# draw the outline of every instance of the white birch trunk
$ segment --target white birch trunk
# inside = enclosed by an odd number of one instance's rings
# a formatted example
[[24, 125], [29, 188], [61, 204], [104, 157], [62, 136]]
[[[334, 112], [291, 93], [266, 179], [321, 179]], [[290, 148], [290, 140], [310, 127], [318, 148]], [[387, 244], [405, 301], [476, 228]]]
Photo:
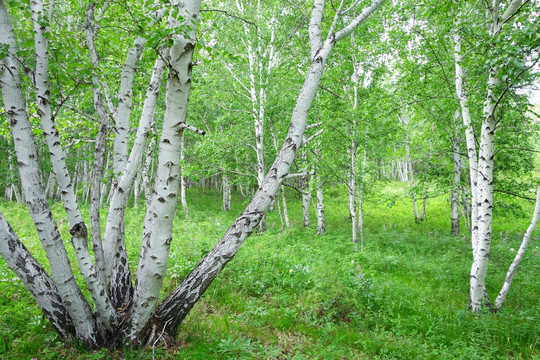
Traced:
[[137, 169], [142, 159], [150, 129], [153, 122], [157, 99], [159, 95], [165, 64], [159, 56], [155, 63], [154, 68], [147, 91], [134, 143], [128, 160], [124, 168], [122, 176], [118, 178], [118, 181], [112, 185], [112, 194], [109, 207], [109, 213], [103, 237], [103, 245], [105, 257], [107, 283], [110, 283], [115, 262], [116, 255], [119, 251], [119, 247], [123, 245], [123, 241], [122, 230], [124, 222], [124, 212], [118, 210], [126, 208], [129, 193], [137, 173]]
[[222, 191], [223, 199], [222, 209], [225, 211], [230, 211], [231, 209], [231, 193], [230, 184], [228, 179], [228, 175], [224, 172], [222, 175]]
[[154, 148], [155, 139], [156, 138], [152, 137], [147, 147], [145, 155], [145, 159], [143, 169], [143, 183], [145, 198], [146, 207], [148, 208], [150, 204], [152, 195], [152, 165], [153, 161], [152, 155]]
[[459, 205], [460, 185], [461, 179], [461, 161], [460, 150], [461, 138], [459, 134], [458, 122], [460, 115], [460, 111], [456, 110], [454, 114], [454, 120], [455, 132], [452, 157], [453, 159], [453, 171], [454, 175], [453, 184], [451, 195], [451, 236], [459, 236], [460, 232]]
[[[37, 232], [50, 264], [51, 272], [58, 289], [58, 293], [73, 322], [78, 338], [90, 347], [95, 347], [99, 342], [95, 320], [89, 305], [75, 282], [70, 263], [61, 237], [45, 197], [41, 180], [41, 176], [31, 126], [25, 109], [25, 105], [20, 88], [19, 67], [14, 55], [10, 53], [3, 60], [0, 70], [0, 85], [4, 104], [7, 109], [7, 117], [11, 128], [23, 191], [29, 211], [36, 226]], [[0, 0], [0, 44], [9, 46], [12, 52], [16, 49], [15, 38], [5, 5], [4, 0]]]
[[49, 174], [46, 187], [45, 188], [45, 192], [46, 198], [51, 199], [53, 199], [55, 193], [56, 185], [56, 181], [54, 171], [51, 171]]
[[287, 206], [285, 189], [283, 185], [282, 184], [280, 188], [281, 190], [282, 205], [283, 211], [283, 216], [286, 228], [287, 227], [291, 227], [290, 218], [289, 218]]
[[[324, 207], [324, 195], [323, 188], [324, 182], [320, 174], [320, 171], [317, 171], [315, 178], [316, 185], [317, 219], [317, 230], [318, 236], [326, 232], [325, 218]], [[315, 149], [315, 154], [318, 164], [321, 160], [320, 147], [320, 142], [319, 140]]]
[[[92, 259], [88, 250], [88, 240], [87, 229], [79, 209], [70, 176], [68, 172], [64, 154], [55, 124], [53, 123], [49, 97], [48, 60], [47, 40], [44, 34], [46, 28], [39, 24], [39, 19], [44, 13], [43, 2], [36, 0], [31, 3], [32, 17], [34, 27], [36, 54], [36, 72], [35, 77], [36, 97], [43, 130], [47, 141], [51, 161], [57, 180], [66, 212], [68, 216], [68, 223], [77, 260], [82, 274], [95, 302], [100, 318], [108, 329], [112, 330], [117, 322], [114, 310], [106, 294], [103, 281], [98, 276], [94, 268]], [[84, 173], [89, 173], [86, 168]]]
[[0, 250], [0, 254], [8, 266], [12, 269], [22, 282], [26, 288], [33, 296], [41, 310], [53, 327], [62, 337], [66, 338], [71, 336], [70, 323], [71, 320], [61, 299], [58, 298], [58, 290], [54, 282], [47, 273], [25, 247], [9, 225], [1, 212], [0, 215]]
[[369, 125], [366, 125], [364, 140], [363, 153], [363, 157], [360, 176], [360, 187], [358, 199], [358, 230], [360, 237], [360, 251], [363, 251], [364, 247], [364, 215], [363, 208], [364, 196], [365, 176], [367, 164], [367, 150], [369, 129]]
[[513, 279], [518, 268], [522, 260], [531, 238], [533, 233], [537, 226], [540, 215], [540, 187], [538, 187], [536, 194], [536, 201], [532, 219], [529, 226], [524, 234], [522, 242], [518, 251], [512, 263], [509, 268], [503, 285], [495, 301], [495, 305], [494, 305], [497, 310], [501, 308], [508, 293], [510, 289]]
[[[356, 179], [357, 175], [357, 149], [356, 140], [353, 135], [353, 139], [351, 140], [351, 144], [348, 150], [349, 156], [349, 182], [348, 186], [349, 204], [349, 212], [352, 222], [352, 242], [357, 245], [358, 241], [358, 229], [357, 206], [357, 183]], [[353, 126], [354, 128], [357, 122], [353, 119]]]
[[[429, 187], [429, 180], [425, 185], [424, 196], [422, 208], [419, 219], [420, 221], [424, 221], [426, 216], [426, 209], [428, 197]], [[430, 163], [432, 162], [433, 154], [433, 146], [434, 126], [434, 122], [431, 122], [431, 133], [430, 138], [429, 155], [429, 159]]]
[[318, 175], [317, 180], [316, 196], [317, 200], [317, 233], [320, 235], [326, 232], [325, 220], [324, 207], [324, 198], [323, 187], [324, 183]]
[[182, 131], [180, 144], [181, 148], [180, 155], [181, 166], [180, 173], [180, 193], [181, 205], [185, 215], [187, 221], [189, 218], [189, 211], [187, 203], [186, 194], [186, 180], [184, 174], [184, 167], [183, 165], [185, 161], [185, 151], [184, 153], [185, 143], [184, 134]]
[[[489, 68], [487, 84], [487, 95], [483, 111], [483, 116], [476, 168], [473, 169], [472, 157], [470, 147], [476, 150], [474, 139], [469, 139], [468, 131], [472, 132], [470, 124], [470, 117], [466, 103], [467, 99], [463, 90], [463, 72], [461, 68], [461, 40], [456, 30], [455, 36], [456, 91], [462, 107], [462, 114], [466, 128], [467, 145], [469, 149], [469, 158], [471, 169], [476, 171], [476, 179], [471, 179], [472, 207], [472, 218], [471, 223], [472, 231], [473, 263], [471, 268], [470, 291], [470, 307], [473, 312], [479, 312], [485, 304], [489, 304], [485, 284], [490, 250], [492, 226], [493, 192], [494, 141], [496, 126], [495, 113], [499, 100], [495, 92], [500, 80], [498, 76], [498, 70], [494, 65], [488, 64]], [[512, 0], [501, 16], [501, 0], [493, 0], [487, 10], [489, 29], [490, 43], [499, 34], [505, 24], [512, 18], [522, 5], [523, 0]], [[495, 44], [489, 43], [493, 49]], [[505, 93], [499, 95], [501, 98]]]
[[405, 111], [406, 110], [402, 110], [400, 119], [402, 123], [404, 129], [405, 139], [405, 147], [406, 155], [405, 164], [407, 171], [407, 175], [410, 187], [411, 196], [413, 205], [413, 209], [414, 217], [416, 222], [420, 221], [417, 204], [416, 197], [416, 192], [414, 188], [415, 185], [414, 180], [414, 173], [411, 154], [409, 132], [409, 118]]
[[183, 35], [175, 35], [173, 45], [170, 49], [167, 82], [166, 106], [161, 137], [159, 147], [158, 167], [153, 197], [146, 215], [134, 297], [133, 300], [131, 321], [126, 332], [129, 340], [137, 343], [141, 334], [146, 327], [156, 305], [159, 293], [166, 270], [170, 246], [173, 221], [177, 203], [177, 195], [180, 185], [180, 165], [181, 135], [185, 126], [191, 81], [192, 58], [195, 45], [195, 34], [200, 8], [200, 0], [189, 0], [177, 4], [183, 24], [189, 30]]

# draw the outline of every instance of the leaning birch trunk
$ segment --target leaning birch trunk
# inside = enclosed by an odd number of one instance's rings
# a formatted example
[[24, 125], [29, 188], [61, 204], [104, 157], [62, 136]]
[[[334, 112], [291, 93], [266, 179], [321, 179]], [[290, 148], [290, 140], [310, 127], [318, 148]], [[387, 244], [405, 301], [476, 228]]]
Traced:
[[0, 254], [8, 266], [15, 272], [26, 288], [32, 295], [41, 310], [53, 327], [62, 337], [66, 338], [70, 336], [70, 322], [71, 320], [63, 303], [57, 298], [58, 290], [55, 283], [41, 266], [30, 253], [8, 224], [2, 213], [0, 213], [0, 249]]
[[535, 208], [533, 213], [533, 217], [529, 226], [525, 233], [520, 247], [512, 263], [509, 268], [503, 285], [495, 301], [495, 309], [499, 310], [502, 306], [507, 295], [510, 289], [513, 279], [518, 268], [522, 260], [531, 238], [533, 233], [537, 226], [540, 215], [540, 187], [537, 188]]
[[[21, 82], [18, 64], [13, 53], [9, 52], [3, 59], [0, 70], [0, 84], [3, 102], [6, 108], [10, 109], [7, 114], [11, 129], [20, 174], [22, 189], [31, 216], [36, 226], [38, 235], [49, 261], [51, 273], [56, 284], [60, 298], [71, 318], [78, 338], [90, 348], [96, 347], [100, 341], [95, 319], [88, 303], [76, 283], [66, 251], [61, 237], [44, 194], [39, 165], [31, 126], [25, 109], [25, 105], [21, 90]], [[0, 45], [6, 46], [13, 52], [16, 48], [15, 37], [5, 5], [4, 0], [0, 0]]]
[[153, 161], [152, 155], [154, 148], [155, 139], [156, 138], [152, 137], [147, 147], [145, 154], [145, 159], [143, 167], [143, 184], [144, 192], [146, 207], [150, 205], [152, 190], [152, 173]]
[[142, 160], [151, 126], [153, 122], [157, 99], [158, 98], [164, 71], [165, 63], [159, 56], [155, 62], [153, 72], [148, 87], [134, 143], [128, 160], [124, 167], [124, 171], [117, 181], [112, 184], [109, 212], [103, 236], [103, 246], [105, 254], [106, 273], [107, 279], [111, 278], [115, 261], [114, 259], [123, 243], [121, 236], [124, 221], [123, 218], [123, 211], [117, 211], [126, 207], [130, 190], [137, 174], [137, 169]]
[[[279, 202], [279, 193], [281, 194], [282, 214], [282, 219], [286, 228], [291, 226], [289, 217], [288, 212], [286, 198], [285, 188], [282, 184], [279, 191], [278, 195], [276, 200]], [[271, 132], [274, 148], [277, 154], [279, 150], [275, 134], [273, 128]]]
[[461, 179], [461, 163], [460, 148], [461, 138], [459, 135], [458, 121], [460, 116], [459, 110], [456, 110], [454, 114], [454, 120], [455, 132], [452, 157], [453, 159], [453, 169], [454, 177], [452, 190], [451, 195], [451, 236], [459, 236], [460, 231], [459, 204], [460, 185]]
[[281, 183], [288, 173], [295, 156], [302, 143], [308, 115], [310, 109], [322, 76], [328, 58], [335, 44], [349, 34], [385, 1], [379, 0], [364, 9], [359, 16], [343, 29], [334, 33], [336, 24], [339, 19], [339, 9], [324, 44], [320, 32], [325, 0], [315, 0], [309, 27], [311, 51], [311, 63], [301, 90], [292, 113], [289, 131], [281, 149], [260, 187], [244, 211], [227, 231], [218, 243], [201, 261], [184, 280], [158, 307], [152, 322], [156, 329], [163, 329], [163, 334], [174, 336], [180, 324], [200, 297], [223, 268], [234, 256], [247, 238], [254, 230], [276, 195]]

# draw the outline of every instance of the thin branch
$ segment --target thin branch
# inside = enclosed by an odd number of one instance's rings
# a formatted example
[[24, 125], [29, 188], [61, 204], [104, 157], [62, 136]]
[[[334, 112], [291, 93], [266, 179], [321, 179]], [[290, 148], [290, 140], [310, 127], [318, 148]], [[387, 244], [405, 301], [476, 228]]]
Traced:
[[303, 195], [306, 195], [310, 193], [311, 192], [304, 191], [293, 185], [288, 183], [282, 182], [282, 185], [289, 187], [295, 190], [299, 193]]
[[194, 132], [202, 136], [206, 135], [205, 134], [205, 131], [201, 130], [191, 125], [189, 125], [185, 123], [181, 123], [180, 126], [181, 128], [189, 130]]
[[308, 138], [304, 141], [302, 142], [302, 146], [309, 144], [310, 142], [324, 131], [324, 129], [321, 129], [314, 134]]
[[287, 179], [298, 177], [311, 176], [315, 175], [315, 172], [309, 172], [307, 173], [304, 172], [300, 173], [295, 173], [289, 174], [284, 178]]
[[60, 103], [61, 104], [57, 104], [58, 107], [62, 106], [78, 114], [84, 116], [84, 117], [97, 123], [101, 123], [101, 120], [93, 116], [79, 110], [71, 106], [64, 104], [63, 105]]
[[385, 0], [375, 0], [371, 5], [365, 8], [359, 16], [354, 19], [351, 23], [341, 30], [335, 34], [335, 41], [337, 42], [347, 36], [355, 30], [358, 25], [367, 19]]
[[305, 129], [306, 130], [322, 125], [322, 122], [317, 122], [319, 123], [315, 123], [307, 125]]
[[319, 88], [321, 88], [321, 89], [326, 91], [338, 98], [342, 100], [344, 99], [344, 97], [338, 94], [332, 90], [326, 87], [321, 84], [320, 86], [319, 84]]
[[494, 189], [494, 192], [502, 193], [517, 197], [523, 199], [533, 201], [536, 199], [532, 198], [522, 195], [514, 193], [510, 191], [498, 189]]
[[231, 14], [224, 10], [214, 9], [200, 9], [201, 12], [217, 12], [222, 13], [232, 18], [234, 18], [240, 20], [245, 23], [254, 26], [257, 30], [258, 28], [259, 27], [255, 23], [245, 19], [236, 15]]

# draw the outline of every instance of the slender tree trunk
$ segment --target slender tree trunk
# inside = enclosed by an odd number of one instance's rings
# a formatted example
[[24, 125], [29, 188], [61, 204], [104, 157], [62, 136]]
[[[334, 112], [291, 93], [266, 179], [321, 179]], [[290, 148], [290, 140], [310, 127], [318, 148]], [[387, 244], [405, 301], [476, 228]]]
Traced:
[[500, 309], [510, 289], [513, 279], [518, 268], [522, 260], [531, 238], [533, 233], [537, 226], [540, 215], [540, 186], [537, 189], [535, 207], [532, 218], [531, 223], [525, 233], [520, 247], [513, 261], [508, 270], [505, 280], [504, 284], [501, 289], [495, 301], [495, 308]]
[[[186, 26], [188, 30], [182, 35], [175, 36], [168, 60], [167, 91], [165, 112], [159, 149], [158, 168], [152, 201], [147, 211], [143, 233], [143, 243], [141, 250], [138, 268], [136, 285], [131, 313], [131, 320], [126, 329], [127, 338], [135, 344], [140, 343], [157, 302], [168, 260], [172, 231], [172, 225], [177, 202], [177, 196], [180, 185], [180, 158], [182, 133], [186, 123], [187, 109], [191, 84], [191, 74], [193, 50], [195, 46], [195, 32], [200, 9], [200, 0], [191, 0], [178, 4], [179, 14], [182, 18], [182, 25]], [[171, 26], [175, 26], [174, 20], [170, 18]]]
[[222, 209], [226, 211], [230, 211], [231, 209], [231, 191], [230, 184], [228, 179], [228, 175], [224, 172], [222, 175], [222, 190], [223, 200]]
[[[420, 221], [424, 221], [426, 216], [426, 209], [429, 191], [429, 180], [425, 185], [424, 196], [422, 208], [419, 219]], [[429, 155], [429, 159], [430, 163], [432, 162], [433, 154], [433, 146], [434, 126], [434, 122], [431, 122], [431, 134], [430, 138]]]
[[404, 109], [402, 111], [400, 119], [402, 123], [404, 129], [405, 139], [405, 149], [406, 153], [405, 166], [407, 170], [407, 175], [409, 182], [412, 201], [413, 205], [413, 209], [414, 217], [416, 222], [420, 221], [417, 204], [416, 197], [416, 193], [414, 179], [414, 173], [411, 154], [409, 132], [409, 118]]
[[364, 137], [363, 152], [363, 156], [360, 177], [360, 186], [358, 200], [358, 230], [360, 237], [360, 251], [363, 251], [364, 247], [364, 214], [363, 210], [364, 196], [365, 178], [367, 163], [367, 150], [369, 130], [369, 125], [366, 125]]
[[[317, 210], [317, 233], [320, 235], [326, 232], [325, 216], [324, 207], [324, 195], [323, 188], [324, 182], [321, 175], [319, 169], [315, 176], [316, 188]], [[319, 164], [321, 161], [320, 146], [320, 142], [319, 140], [315, 149], [315, 156]]]
[[[356, 180], [357, 162], [357, 150], [356, 139], [353, 137], [351, 144], [348, 150], [349, 158], [349, 182], [348, 186], [349, 204], [349, 212], [352, 222], [352, 241], [355, 245], [358, 241], [358, 228], [357, 207], [357, 184]], [[354, 120], [353, 127], [356, 123]]]
[[283, 211], [283, 215], [286, 228], [287, 227], [291, 227], [291, 225], [288, 213], [287, 206], [285, 189], [283, 185], [281, 185], [280, 190], [281, 188], [281, 192]]
[[459, 200], [461, 179], [461, 161], [460, 150], [461, 138], [459, 133], [458, 122], [460, 115], [459, 109], [454, 112], [454, 125], [456, 130], [455, 132], [453, 148], [453, 167], [454, 177], [452, 190], [451, 195], [451, 232], [452, 236], [459, 236], [460, 232], [459, 204]]

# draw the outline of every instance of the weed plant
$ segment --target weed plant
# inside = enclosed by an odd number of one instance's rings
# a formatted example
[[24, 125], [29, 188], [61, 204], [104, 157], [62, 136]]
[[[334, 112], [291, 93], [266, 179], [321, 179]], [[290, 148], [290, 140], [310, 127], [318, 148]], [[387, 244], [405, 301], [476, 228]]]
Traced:
[[[268, 230], [265, 234], [254, 234], [213, 283], [180, 328], [176, 345], [167, 349], [157, 347], [139, 351], [108, 351], [87, 352], [75, 343], [66, 347], [51, 329], [26, 290], [4, 263], [0, 260], [0, 359], [398, 359], [540, 359], [540, 281], [540, 259], [538, 235], [534, 236], [502, 311], [495, 313], [486, 312], [474, 315], [467, 310], [469, 273], [471, 260], [470, 239], [465, 231], [458, 237], [450, 237], [449, 202], [443, 197], [429, 200], [426, 220], [418, 225], [414, 222], [410, 200], [404, 199], [401, 185], [391, 184], [377, 198], [373, 197], [365, 204], [365, 247], [362, 253], [351, 242], [346, 195], [339, 189], [332, 189], [327, 197], [327, 233], [318, 237], [315, 227], [302, 228], [300, 202], [289, 193], [289, 211], [294, 227], [282, 229], [277, 210], [267, 216]], [[220, 193], [191, 189], [188, 193], [189, 221], [181, 209], [177, 211], [167, 276], [162, 297], [177, 286], [208, 250], [212, 248], [247, 203], [236, 194], [231, 212], [220, 211]], [[507, 211], [496, 211], [491, 259], [487, 281], [489, 294], [493, 300], [502, 284], [507, 269], [521, 241], [520, 236], [529, 224], [532, 205], [522, 201], [508, 200]], [[0, 208], [28, 248], [42, 263], [46, 261], [30, 219], [23, 205], [12, 203], [0, 203]], [[129, 208], [127, 215], [126, 236], [132, 269], [136, 269], [144, 212], [142, 208]], [[60, 204], [54, 204], [53, 209], [69, 249], [69, 238], [64, 212]]]

